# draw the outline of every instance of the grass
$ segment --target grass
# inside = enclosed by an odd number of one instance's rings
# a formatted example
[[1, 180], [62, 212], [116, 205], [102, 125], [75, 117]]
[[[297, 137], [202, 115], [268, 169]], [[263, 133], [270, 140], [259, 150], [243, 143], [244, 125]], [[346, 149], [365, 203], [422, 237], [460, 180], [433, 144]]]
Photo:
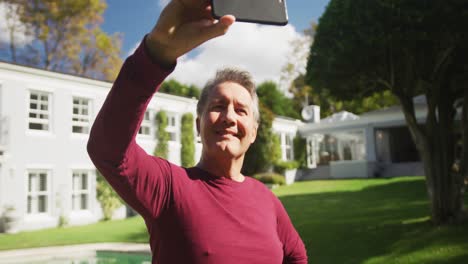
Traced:
[[[404, 263], [413, 264], [426, 263], [430, 264], [441, 263], [468, 263], [468, 224], [446, 227], [433, 227], [429, 222], [429, 206], [423, 178], [419, 177], [405, 177], [392, 179], [347, 180], [305, 182], [278, 189], [276, 193], [281, 199], [306, 245], [311, 263], [364, 263], [368, 264], [385, 263]], [[465, 202], [468, 206], [468, 195]]]
[[[424, 181], [421, 177], [404, 177], [392, 179], [336, 180], [303, 182], [279, 188], [274, 191], [281, 199], [306, 245], [311, 263], [331, 264], [338, 263], [363, 263], [367, 264], [388, 263], [428, 264], [445, 263], [468, 263], [468, 224], [454, 226], [434, 227], [429, 224], [429, 208]], [[85, 226], [52, 229], [30, 232], [25, 232], [13, 235], [0, 234], [0, 250], [43, 246], [103, 242], [148, 242], [145, 225], [140, 217]], [[468, 205], [468, 195], [465, 203]]]
[[104, 222], [83, 226], [77, 226], [38, 230], [40, 231], [23, 232], [11, 235], [5, 234], [0, 234], [0, 250], [50, 246], [61, 245], [108, 242], [127, 242], [144, 243], [148, 242], [148, 237], [142, 217], [133, 217], [128, 219]]

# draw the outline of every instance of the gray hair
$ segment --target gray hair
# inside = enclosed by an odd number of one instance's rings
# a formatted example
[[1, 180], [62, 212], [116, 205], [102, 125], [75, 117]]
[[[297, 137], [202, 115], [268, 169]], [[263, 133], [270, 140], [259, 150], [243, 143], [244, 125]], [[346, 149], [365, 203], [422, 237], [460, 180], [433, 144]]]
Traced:
[[204, 87], [201, 93], [200, 99], [198, 100], [197, 107], [197, 115], [201, 117], [209, 96], [214, 88], [222, 83], [227, 82], [233, 82], [239, 84], [247, 90], [251, 96], [253, 102], [252, 106], [252, 110], [254, 118], [258, 125], [259, 121], [260, 122], [259, 103], [258, 97], [256, 91], [256, 87], [252, 77], [250, 73], [244, 70], [233, 68], [223, 68], [225, 69], [218, 70], [214, 78], [209, 80]]

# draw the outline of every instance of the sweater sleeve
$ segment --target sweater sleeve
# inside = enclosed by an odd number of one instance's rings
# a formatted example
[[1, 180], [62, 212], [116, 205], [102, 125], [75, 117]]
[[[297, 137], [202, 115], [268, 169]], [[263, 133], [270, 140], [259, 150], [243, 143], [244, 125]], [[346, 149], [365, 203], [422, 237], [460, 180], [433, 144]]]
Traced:
[[95, 166], [127, 204], [136, 210], [146, 219], [150, 217], [158, 217], [167, 205], [170, 199], [171, 179], [171, 166], [168, 161], [148, 155], [136, 142], [136, 137], [147, 106], [160, 85], [170, 72], [174, 69], [175, 65], [169, 69], [164, 69], [150, 59], [147, 53], [144, 39], [134, 53], [126, 59], [92, 127], [87, 147], [88, 153]]
[[283, 264], [307, 264], [308, 262], [306, 250], [305, 246], [302, 240], [293, 225], [287, 213], [280, 200], [275, 197], [275, 206], [277, 217], [277, 222], [278, 234], [281, 241], [283, 245], [283, 254], [284, 252]]

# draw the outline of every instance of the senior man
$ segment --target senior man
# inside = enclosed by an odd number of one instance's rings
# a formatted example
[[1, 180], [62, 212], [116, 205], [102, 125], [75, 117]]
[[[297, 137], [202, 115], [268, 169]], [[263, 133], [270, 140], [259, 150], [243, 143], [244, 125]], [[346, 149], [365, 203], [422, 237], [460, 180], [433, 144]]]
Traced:
[[162, 82], [175, 69], [177, 58], [208, 40], [225, 34], [236, 19], [232, 16], [225, 16], [216, 21], [211, 18], [209, 0], [173, 0], [164, 9], [156, 25], [133, 54], [125, 62], [93, 125], [88, 144], [88, 152], [95, 165], [120, 196], [144, 218], [150, 237], [150, 244], [153, 255], [153, 263], [168, 264], [214, 263], [219, 264], [249, 263], [256, 264], [307, 263], [305, 247], [281, 203], [263, 184], [252, 178], [242, 175], [241, 170], [246, 151], [255, 140], [259, 121], [258, 100], [250, 73], [234, 69], [225, 69], [218, 72], [215, 77], [207, 83], [198, 102], [196, 123], [203, 145], [201, 159], [195, 167], [183, 168], [158, 157], [150, 156], [137, 144], [135, 139], [148, 104]]

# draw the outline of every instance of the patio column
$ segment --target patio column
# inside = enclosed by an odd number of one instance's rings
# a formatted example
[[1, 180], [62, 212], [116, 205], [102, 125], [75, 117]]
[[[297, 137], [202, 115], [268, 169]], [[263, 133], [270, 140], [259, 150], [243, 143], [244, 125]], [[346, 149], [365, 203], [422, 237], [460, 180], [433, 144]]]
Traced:
[[375, 144], [374, 127], [373, 127], [369, 125], [369, 126], [366, 127], [364, 132], [365, 136], [366, 156], [366, 160], [369, 162], [376, 162]]

